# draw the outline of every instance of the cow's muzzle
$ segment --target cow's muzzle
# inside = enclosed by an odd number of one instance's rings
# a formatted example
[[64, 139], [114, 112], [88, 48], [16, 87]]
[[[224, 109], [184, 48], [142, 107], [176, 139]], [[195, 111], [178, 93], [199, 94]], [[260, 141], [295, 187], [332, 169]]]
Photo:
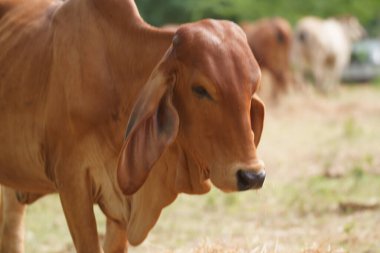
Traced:
[[264, 182], [266, 174], [264, 170], [262, 170], [259, 172], [255, 172], [247, 170], [239, 169], [236, 174], [237, 180], [237, 186], [239, 191], [242, 191], [252, 189], [257, 189], [261, 188]]

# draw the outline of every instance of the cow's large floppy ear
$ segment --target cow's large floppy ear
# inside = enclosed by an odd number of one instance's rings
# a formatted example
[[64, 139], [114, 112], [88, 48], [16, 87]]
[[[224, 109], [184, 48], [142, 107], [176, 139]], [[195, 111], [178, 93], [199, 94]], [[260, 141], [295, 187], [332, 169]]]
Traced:
[[255, 94], [252, 96], [251, 103], [250, 115], [251, 117], [251, 127], [254, 133], [254, 140], [256, 147], [257, 147], [260, 141], [261, 136], [263, 128], [265, 112], [265, 108], [263, 103], [259, 97]]
[[172, 68], [173, 63], [169, 53], [161, 61], [152, 73], [135, 104], [128, 123], [125, 141], [119, 158], [117, 172], [119, 186], [125, 195], [130, 195], [136, 192], [143, 184], [147, 178], [151, 169], [169, 145], [174, 142], [177, 135], [179, 124], [179, 118], [176, 110], [172, 103], [172, 99], [173, 87], [176, 81], [176, 77]]

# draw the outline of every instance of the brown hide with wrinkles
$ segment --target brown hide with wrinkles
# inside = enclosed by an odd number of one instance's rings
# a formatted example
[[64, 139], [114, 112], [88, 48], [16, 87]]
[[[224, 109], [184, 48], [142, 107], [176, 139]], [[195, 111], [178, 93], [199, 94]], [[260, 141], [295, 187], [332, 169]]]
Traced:
[[[0, 123], [0, 183], [19, 192], [18, 197], [25, 203], [30, 203], [42, 195], [58, 191], [67, 221], [77, 252], [103, 252], [99, 244], [92, 204], [97, 203], [107, 217], [107, 233], [104, 246], [104, 252], [123, 252], [126, 247], [126, 238], [133, 245], [141, 243], [157, 220], [163, 207], [171, 203], [180, 192], [199, 194], [207, 192], [211, 182], [223, 191], [237, 191], [236, 172], [242, 168], [256, 173], [263, 169], [256, 152], [263, 125], [264, 109], [262, 102], [254, 95], [260, 78], [260, 71], [247, 43], [244, 33], [232, 22], [207, 20], [182, 26], [176, 33], [151, 27], [142, 20], [132, 0], [69, 0], [63, 3], [46, 0], [24, 1], [15, 5], [0, 20]], [[193, 92], [193, 87], [199, 85], [206, 89], [212, 99], [203, 98]], [[0, 252], [15, 244], [21, 245], [22, 241], [15, 238], [2, 243]], [[7, 190], [4, 196], [12, 198], [14, 192]], [[0, 0], [0, 8], [10, 1]], [[3, 227], [13, 221], [3, 220]], [[20, 227], [11, 232], [22, 233]], [[16, 222], [22, 221], [22, 211]]]

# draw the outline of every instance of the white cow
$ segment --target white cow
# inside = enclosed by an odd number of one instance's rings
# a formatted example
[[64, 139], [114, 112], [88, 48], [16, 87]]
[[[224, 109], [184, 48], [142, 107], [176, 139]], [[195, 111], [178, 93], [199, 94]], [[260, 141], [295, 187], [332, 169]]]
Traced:
[[336, 89], [340, 81], [341, 76], [344, 69], [349, 62], [352, 43], [362, 38], [366, 33], [364, 29], [355, 17], [351, 17], [322, 19], [315, 17], [305, 17], [298, 22], [295, 29], [292, 53], [292, 61], [296, 68], [304, 77], [307, 73], [311, 74], [318, 89], [323, 92], [329, 92]]

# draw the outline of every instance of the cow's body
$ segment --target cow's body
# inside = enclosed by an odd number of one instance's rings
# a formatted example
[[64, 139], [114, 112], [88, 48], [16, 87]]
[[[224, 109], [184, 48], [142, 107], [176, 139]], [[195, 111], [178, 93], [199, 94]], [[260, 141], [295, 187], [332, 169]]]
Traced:
[[[16, 23], [6, 17], [7, 22], [2, 22], [0, 29], [1, 34], [9, 34], [1, 37], [2, 51], [0, 56], [1, 72], [1, 81], [0, 92], [1, 96], [0, 107], [0, 120], [1, 124], [0, 137], [2, 144], [0, 148], [0, 165], [2, 182], [8, 186], [27, 191], [50, 192], [56, 188], [45, 172], [43, 148], [45, 135], [46, 123], [45, 113], [48, 94], [48, 81], [52, 64], [52, 49], [51, 44], [53, 32], [47, 21], [43, 19], [49, 19], [44, 14], [43, 17], [29, 9], [20, 11], [16, 14], [28, 21], [30, 15], [35, 24], [27, 29], [23, 23]], [[46, 66], [42, 71], [41, 66]]]
[[[2, 143], [0, 147], [0, 179], [2, 184], [20, 191], [41, 195], [58, 191], [63, 187], [73, 187], [62, 185], [67, 181], [83, 180], [77, 175], [86, 174], [96, 187], [90, 193], [95, 195], [93, 201], [101, 205], [109, 218], [117, 216], [117, 223], [122, 217], [126, 221], [128, 214], [114, 214], [112, 210], [124, 210], [120, 205], [127, 205], [127, 200], [120, 203], [119, 199], [125, 199], [120, 191], [111, 187], [113, 178], [116, 174], [117, 160], [122, 144], [128, 117], [137, 96], [137, 92], [148, 78], [152, 70], [171, 43], [172, 34], [161, 34], [162, 42], [149, 37], [135, 36], [131, 33], [125, 35], [124, 45], [107, 45], [109, 37], [114, 36], [108, 26], [114, 26], [104, 19], [101, 12], [86, 12], [89, 1], [72, 1], [63, 6], [61, 2], [37, 1], [24, 7], [17, 6], [4, 17], [0, 27], [2, 50], [0, 54], [1, 77], [0, 90], [0, 139]], [[130, 62], [130, 57], [138, 52], [147, 52], [138, 63]], [[114, 50], [126, 57], [118, 57], [118, 62], [113, 61]], [[136, 46], [129, 48], [128, 43], [141, 46], [141, 50]], [[150, 53], [148, 48], [155, 48], [156, 53]], [[81, 166], [66, 163], [78, 162]], [[142, 48], [151, 41], [153, 45]], [[126, 25], [138, 26], [132, 22]], [[108, 59], [110, 64], [104, 64]], [[144, 44], [137, 41], [144, 40]], [[100, 24], [97, 28], [94, 23]]]
[[[122, 252], [126, 246], [127, 233], [130, 244], [140, 244], [155, 223], [163, 207], [171, 203], [179, 192], [202, 193], [209, 191], [208, 179], [212, 180], [216, 186], [227, 191], [261, 187], [263, 178], [260, 173], [260, 184], [252, 173], [262, 170], [262, 165], [256, 158], [255, 147], [258, 143], [262, 129], [263, 108], [256, 98], [250, 102], [259, 78], [259, 70], [252, 55], [245, 59], [241, 75], [229, 75], [225, 73], [214, 80], [214, 65], [202, 68], [208, 61], [201, 60], [198, 65], [206, 73], [202, 80], [221, 85], [225, 80], [243, 85], [235, 95], [243, 96], [232, 103], [237, 103], [237, 110], [228, 103], [235, 116], [242, 116], [244, 120], [239, 119], [232, 123], [245, 129], [221, 138], [212, 133], [206, 136], [212, 144], [214, 138], [224, 140], [221, 145], [233, 146], [240, 143], [227, 136], [239, 138], [247, 149], [229, 153], [221, 164], [233, 165], [233, 170], [221, 177], [213, 167], [221, 166], [213, 160], [206, 168], [203, 156], [194, 162], [188, 151], [193, 148], [187, 141], [189, 132], [193, 131], [192, 122], [179, 125], [179, 118], [183, 123], [190, 114], [182, 99], [170, 99], [172, 93], [163, 91], [166, 79], [161, 78], [160, 70], [171, 62], [185, 62], [183, 66], [192, 66], [196, 61], [187, 61], [188, 49], [179, 47], [196, 40], [191, 37], [202, 33], [201, 40], [190, 47], [198, 58], [209, 57], [203, 48], [197, 49], [204, 39], [211, 37], [216, 44], [211, 46], [220, 46], [219, 38], [232, 29], [232, 36], [243, 37], [231, 24], [208, 21], [195, 25], [195, 29], [186, 27], [179, 32], [171, 47], [174, 32], [159, 30], [144, 23], [138, 13], [134, 1], [108, 0], [73, 0], [62, 3], [45, 0], [31, 1], [26, 0], [10, 6], [0, 20], [0, 183], [8, 187], [5, 191], [6, 206], [15, 205], [16, 196], [11, 189], [18, 190], [18, 200], [28, 203], [45, 194], [58, 192], [75, 245], [78, 252], [100, 252], [92, 204], [97, 203], [107, 217], [107, 234], [104, 248], [106, 252]], [[20, 203], [20, 218], [14, 220], [5, 218], [3, 224], [2, 251], [22, 252], [22, 236], [11, 236], [7, 228], [14, 226], [11, 230], [21, 234], [23, 207]], [[183, 82], [191, 76], [182, 67], [174, 82]], [[173, 92], [174, 98], [188, 96], [177, 87]], [[239, 40], [239, 54], [247, 54], [245, 43]], [[240, 65], [234, 69], [241, 69], [239, 57], [233, 57], [230, 64]], [[193, 90], [200, 100], [205, 98], [204, 90]], [[251, 123], [247, 109], [251, 106], [258, 106], [259, 112], [251, 110]], [[153, 70], [169, 47], [168, 52], [155, 72]], [[151, 130], [139, 133], [143, 123]], [[211, 96], [216, 97], [224, 98], [223, 93], [217, 92]], [[158, 107], [156, 117], [151, 116], [152, 109]], [[253, 136], [251, 129], [258, 128], [257, 136]], [[128, 120], [127, 139], [123, 145]], [[10, 211], [4, 208], [5, 217]], [[234, 175], [239, 170], [240, 179]], [[167, 102], [156, 102], [157, 98]], [[198, 76], [198, 70], [191, 78]], [[210, 155], [216, 155], [214, 148]], [[208, 31], [213, 30], [216, 36]]]

